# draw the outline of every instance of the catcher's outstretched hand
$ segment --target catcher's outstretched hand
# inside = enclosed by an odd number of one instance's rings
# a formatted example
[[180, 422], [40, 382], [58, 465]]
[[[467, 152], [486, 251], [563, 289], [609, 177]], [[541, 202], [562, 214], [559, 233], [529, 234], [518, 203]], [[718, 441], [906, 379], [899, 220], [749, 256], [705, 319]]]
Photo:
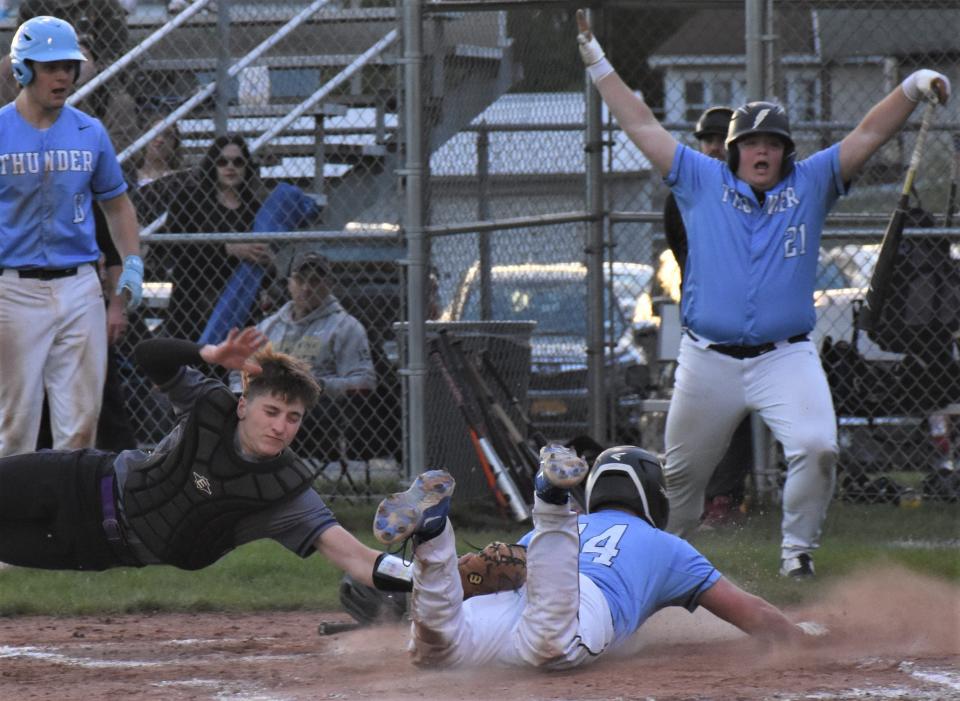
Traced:
[[241, 331], [234, 328], [229, 331], [227, 339], [216, 345], [206, 345], [201, 349], [200, 354], [205, 361], [212, 364], [218, 364], [227, 369], [242, 371], [251, 375], [259, 374], [262, 368], [250, 358], [268, 342], [267, 336], [255, 327], [247, 327]]

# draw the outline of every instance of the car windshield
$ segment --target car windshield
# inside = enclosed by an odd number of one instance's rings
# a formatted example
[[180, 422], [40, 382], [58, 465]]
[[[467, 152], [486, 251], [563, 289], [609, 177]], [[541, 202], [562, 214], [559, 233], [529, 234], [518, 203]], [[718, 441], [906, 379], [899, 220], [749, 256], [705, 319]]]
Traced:
[[[492, 318], [501, 321], [533, 320], [537, 322], [536, 335], [547, 335], [587, 337], [586, 297], [582, 278], [576, 279], [567, 278], [515, 279], [494, 279], [492, 300]], [[614, 283], [618, 304], [615, 309], [614, 328], [614, 337], [618, 338], [625, 333], [638, 296], [643, 290], [639, 287], [631, 295], [629, 287], [624, 280], [618, 280]], [[480, 320], [480, 297], [478, 285], [472, 285], [466, 297], [461, 317], [462, 320]], [[604, 287], [604, 305], [608, 303], [609, 291]]]

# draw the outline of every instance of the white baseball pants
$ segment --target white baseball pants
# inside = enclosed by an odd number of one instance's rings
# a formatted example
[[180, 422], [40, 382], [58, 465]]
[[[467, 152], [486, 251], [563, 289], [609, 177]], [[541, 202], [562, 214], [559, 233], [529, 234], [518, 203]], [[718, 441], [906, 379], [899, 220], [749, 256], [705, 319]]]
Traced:
[[527, 552], [527, 585], [519, 590], [473, 597], [464, 602], [455, 546], [454, 532], [449, 522], [441, 535], [418, 546], [415, 555], [410, 613], [412, 619], [410, 649], [415, 665], [447, 667], [481, 666], [492, 662], [509, 665], [530, 665], [541, 668], [564, 669], [591, 662], [610, 645], [613, 639], [612, 617], [605, 598], [597, 586], [578, 571], [579, 535], [576, 515], [566, 506], [547, 504], [537, 499], [533, 509], [534, 533]]
[[740, 360], [705, 348], [706, 342], [696, 342], [685, 334], [681, 341], [675, 386], [666, 422], [666, 465], [664, 471], [670, 508], [669, 531], [687, 538], [700, 522], [707, 483], [728, 446], [733, 430], [750, 411], [756, 411], [782, 446], [788, 464], [783, 499], [781, 558], [786, 558], [817, 549], [825, 517], [834, 490], [837, 449], [836, 421], [829, 386], [813, 342], [780, 343], [775, 350], [754, 358]]
[[81, 265], [76, 275], [50, 280], [20, 278], [16, 270], [5, 269], [0, 277], [0, 457], [35, 451], [45, 388], [49, 404], [54, 449], [76, 449], [93, 447], [107, 366], [107, 349], [105, 304], [99, 277], [93, 265]]

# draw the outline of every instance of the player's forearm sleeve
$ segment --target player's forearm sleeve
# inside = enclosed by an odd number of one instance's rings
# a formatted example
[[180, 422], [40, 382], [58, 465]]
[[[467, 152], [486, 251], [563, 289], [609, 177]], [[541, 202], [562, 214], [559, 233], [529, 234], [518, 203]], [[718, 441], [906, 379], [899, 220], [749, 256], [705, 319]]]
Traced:
[[167, 338], [148, 339], [140, 343], [134, 349], [135, 360], [154, 384], [161, 386], [172, 380], [182, 366], [192, 364], [198, 364], [203, 362], [200, 353], [201, 345], [187, 340]]

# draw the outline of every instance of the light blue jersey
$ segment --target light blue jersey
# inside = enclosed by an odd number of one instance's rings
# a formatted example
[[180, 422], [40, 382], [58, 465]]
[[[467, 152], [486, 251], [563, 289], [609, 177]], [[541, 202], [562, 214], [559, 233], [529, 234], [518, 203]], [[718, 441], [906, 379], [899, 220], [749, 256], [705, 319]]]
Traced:
[[97, 261], [100, 254], [96, 243], [92, 201], [110, 199], [123, 193], [127, 188], [109, 136], [100, 121], [70, 106], [65, 106], [54, 124], [46, 130], [38, 130], [23, 119], [12, 102], [0, 109], [0, 268], [66, 268]]
[[714, 160], [682, 145], [677, 148], [670, 173], [664, 179], [675, 195], [688, 235], [688, 253], [684, 275], [684, 292], [681, 303], [682, 323], [694, 333], [715, 342], [752, 345], [783, 340], [812, 331], [816, 321], [813, 298], [823, 221], [827, 213], [846, 189], [840, 175], [839, 143], [797, 163], [790, 174], [767, 193], [762, 208], [748, 183], [737, 178], [724, 161]]
[[[699, 597], [722, 576], [707, 560], [685, 541], [664, 531], [656, 529], [640, 518], [617, 510], [604, 510], [579, 517], [580, 543], [579, 571], [596, 583], [605, 596], [612, 614], [616, 641], [628, 638], [655, 612], [667, 606], [682, 606], [692, 612], [698, 605]], [[526, 545], [532, 536], [532, 531], [521, 539], [521, 544]]]

